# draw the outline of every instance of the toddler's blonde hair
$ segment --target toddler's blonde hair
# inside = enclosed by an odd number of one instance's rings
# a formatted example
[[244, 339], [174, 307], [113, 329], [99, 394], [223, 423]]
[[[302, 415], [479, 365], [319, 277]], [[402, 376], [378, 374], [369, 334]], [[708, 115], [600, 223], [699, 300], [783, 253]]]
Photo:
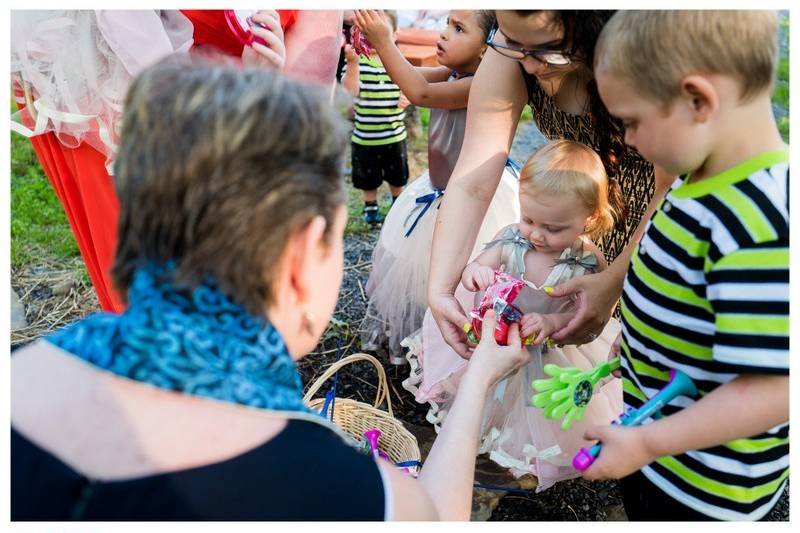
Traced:
[[771, 88], [775, 75], [778, 53], [777, 28], [779, 23], [774, 11], [722, 10], [697, 11], [687, 10], [647, 11], [627, 10], [617, 12], [605, 26], [598, 39], [595, 52], [595, 72], [605, 72], [622, 79], [643, 96], [668, 106], [680, 93], [680, 80], [689, 73], [700, 73], [730, 75], [739, 82], [740, 101], [745, 102]]
[[520, 194], [550, 194], [560, 196], [571, 196], [596, 219], [585, 229], [585, 234], [594, 240], [602, 236], [613, 228], [615, 223], [615, 213], [609, 202], [609, 180], [600, 157], [593, 149], [583, 144], [568, 140], [559, 140], [546, 144], [529, 157], [520, 174]]

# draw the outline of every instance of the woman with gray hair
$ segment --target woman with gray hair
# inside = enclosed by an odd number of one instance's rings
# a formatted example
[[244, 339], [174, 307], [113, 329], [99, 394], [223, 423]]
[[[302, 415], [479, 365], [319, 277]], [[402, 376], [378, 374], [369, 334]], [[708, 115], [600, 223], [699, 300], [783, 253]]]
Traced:
[[458, 396], [417, 481], [385, 461], [359, 454], [336, 427], [303, 405], [301, 380], [295, 363], [317, 344], [334, 309], [343, 273], [344, 184], [340, 173], [347, 129], [318, 88], [302, 85], [275, 73], [224, 66], [194, 65], [173, 58], [144, 71], [135, 81], [127, 97], [115, 173], [121, 211], [114, 278], [128, 305], [123, 315], [96, 313], [20, 350], [12, 357], [11, 519], [16, 520], [293, 520], [465, 519], [469, 517], [480, 414], [488, 391], [502, 376], [526, 360], [514, 327], [509, 346], [497, 347], [488, 328], [472, 358]]

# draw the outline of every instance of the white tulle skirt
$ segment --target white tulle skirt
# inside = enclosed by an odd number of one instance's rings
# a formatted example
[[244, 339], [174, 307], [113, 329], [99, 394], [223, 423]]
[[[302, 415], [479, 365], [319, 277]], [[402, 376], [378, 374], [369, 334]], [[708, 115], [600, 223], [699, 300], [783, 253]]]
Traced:
[[139, 10], [17, 10], [11, 12], [11, 66], [12, 81], [25, 85], [29, 92], [27, 97], [15, 96], [18, 102], [28, 106], [12, 115], [12, 130], [29, 137], [52, 131], [62, 144], [73, 149], [84, 141], [106, 156], [109, 173], [117, 149], [121, 113], [128, 88], [134, 76], [146, 67], [175, 52], [187, 53], [193, 42], [193, 27], [190, 21], [178, 11]]
[[[373, 350], [388, 340], [390, 356], [398, 358], [402, 354], [401, 340], [420, 329], [427, 304], [427, 282], [432, 240], [438, 209], [442, 199], [436, 192], [426, 172], [409, 185], [397, 199], [386, 217], [372, 257], [372, 271], [365, 289], [369, 298], [366, 316], [361, 326], [362, 348]], [[500, 229], [519, 220], [518, 179], [505, 168], [496, 192], [484, 218], [470, 256], [470, 260], [479, 254], [485, 242], [489, 242]]]

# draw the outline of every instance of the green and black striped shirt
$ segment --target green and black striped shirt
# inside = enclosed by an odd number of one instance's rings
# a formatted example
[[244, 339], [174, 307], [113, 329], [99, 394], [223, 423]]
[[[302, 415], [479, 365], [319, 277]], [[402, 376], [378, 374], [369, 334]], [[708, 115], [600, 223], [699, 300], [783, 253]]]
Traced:
[[400, 95], [400, 89], [390, 78], [376, 53], [369, 59], [362, 55], [359, 58], [359, 91], [355, 101], [355, 126], [351, 138], [352, 142], [360, 145], [371, 146], [386, 145], [403, 141], [407, 136], [404, 120], [406, 112], [398, 107]]
[[[621, 305], [623, 336], [623, 386], [625, 407], [638, 407], [667, 383], [671, 368], [682, 370], [694, 380], [701, 397], [742, 374], [789, 374], [789, 237], [788, 220], [789, 158], [787, 150], [762, 154], [720, 174], [694, 184], [678, 180], [650, 222], [634, 255], [625, 281]], [[789, 474], [789, 422], [762, 434], [671, 457], [663, 457], [641, 469], [650, 481], [681, 503], [717, 519], [742, 520], [762, 518], [779, 499]], [[696, 400], [680, 397], [662, 409], [666, 416], [691, 405]], [[747, 405], [730, 405], [731, 409], [747, 409]]]

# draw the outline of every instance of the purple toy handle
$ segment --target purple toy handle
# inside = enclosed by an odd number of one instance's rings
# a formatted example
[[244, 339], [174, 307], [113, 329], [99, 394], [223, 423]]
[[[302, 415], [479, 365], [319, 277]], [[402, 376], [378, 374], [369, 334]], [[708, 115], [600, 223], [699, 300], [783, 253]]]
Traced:
[[599, 453], [600, 445], [596, 444], [591, 448], [587, 450], [586, 448], [581, 448], [579, 452], [573, 457], [572, 464], [575, 469], [579, 471], [583, 471], [589, 468], [593, 463]]
[[373, 456], [377, 458], [380, 457], [385, 459], [390, 460], [389, 456], [384, 452], [379, 449], [378, 440], [382, 434], [379, 428], [374, 428], [364, 432], [363, 436], [369, 443]]

